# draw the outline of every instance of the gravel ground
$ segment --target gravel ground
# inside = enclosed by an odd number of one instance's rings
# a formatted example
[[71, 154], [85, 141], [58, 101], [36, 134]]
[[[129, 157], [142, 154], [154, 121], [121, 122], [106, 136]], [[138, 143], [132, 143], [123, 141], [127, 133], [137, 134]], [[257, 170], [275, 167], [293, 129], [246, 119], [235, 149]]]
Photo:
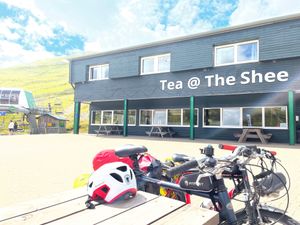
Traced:
[[[170, 156], [174, 153], [182, 153], [193, 156], [199, 156], [199, 149], [208, 144], [212, 144], [217, 148], [217, 144], [225, 142], [207, 140], [198, 140], [191, 141], [186, 139], [164, 138], [133, 137], [107, 136], [97, 137], [93, 135], [84, 135], [61, 134], [57, 135], [22, 135], [0, 136], [0, 179], [1, 183], [0, 190], [0, 207], [10, 206], [17, 203], [38, 198], [66, 190], [72, 189], [73, 181], [78, 175], [92, 172], [92, 160], [96, 153], [104, 149], [112, 149], [127, 144], [143, 145], [147, 147], [150, 153], [156, 157], [162, 160]], [[300, 145], [293, 146], [278, 144], [269, 144], [263, 147], [278, 151], [278, 156], [289, 173], [291, 178], [290, 203], [288, 214], [300, 222], [300, 213], [296, 213], [300, 205]], [[216, 150], [216, 156], [228, 155], [228, 151]], [[284, 208], [284, 201], [280, 201], [272, 204]], [[194, 204], [199, 204], [200, 201], [193, 196]], [[228, 144], [237, 144], [232, 142], [226, 142]]]

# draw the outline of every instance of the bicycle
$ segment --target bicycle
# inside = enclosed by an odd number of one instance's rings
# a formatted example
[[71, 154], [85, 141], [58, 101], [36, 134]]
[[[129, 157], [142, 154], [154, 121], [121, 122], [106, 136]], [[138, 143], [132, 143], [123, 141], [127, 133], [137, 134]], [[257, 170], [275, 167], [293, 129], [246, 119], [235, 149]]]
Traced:
[[[172, 177], [177, 174], [182, 174], [178, 184], [149, 177], [144, 174], [139, 168], [138, 160], [138, 155], [147, 152], [147, 148], [140, 146], [131, 146], [116, 150], [116, 154], [120, 157], [130, 157], [133, 161], [134, 172], [137, 180], [138, 189], [142, 189], [145, 184], [149, 183], [174, 190], [210, 199], [213, 205], [215, 210], [219, 212], [220, 218], [220, 224], [262, 224], [266, 223], [271, 224], [279, 223], [283, 224], [294, 225], [299, 224], [297, 221], [286, 215], [286, 210], [282, 210], [269, 206], [260, 204], [260, 200], [261, 196], [277, 193], [280, 189], [284, 188], [288, 194], [288, 189], [284, 175], [274, 172], [274, 166], [277, 161], [274, 152], [258, 148], [255, 146], [239, 146], [233, 150], [232, 154], [225, 157], [219, 158], [214, 158], [214, 149], [210, 147], [204, 148], [202, 152], [205, 156], [199, 159], [191, 159], [181, 165], [167, 170], [168, 176]], [[245, 204], [245, 208], [237, 211], [234, 211], [224, 180], [229, 178], [233, 180], [235, 187], [231, 194], [232, 198], [236, 196], [241, 195]], [[254, 171], [247, 168], [254, 165], [249, 162], [255, 159], [261, 160], [261, 170], [258, 174], [254, 175]], [[271, 166], [267, 167], [268, 163], [268, 159]], [[249, 182], [251, 177], [254, 182]]]

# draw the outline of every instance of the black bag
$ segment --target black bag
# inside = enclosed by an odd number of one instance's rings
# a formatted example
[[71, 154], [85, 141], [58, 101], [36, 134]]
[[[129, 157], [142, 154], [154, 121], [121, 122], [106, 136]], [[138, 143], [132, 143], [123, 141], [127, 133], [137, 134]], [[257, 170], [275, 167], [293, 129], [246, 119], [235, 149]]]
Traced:
[[[180, 187], [189, 190], [197, 190], [205, 192], [209, 192], [213, 190], [214, 187], [213, 182], [213, 176], [209, 175], [204, 175], [201, 173], [194, 173], [190, 174], [184, 174], [181, 178], [179, 182]], [[197, 181], [199, 175], [203, 175], [202, 176], [200, 179], [198, 185], [196, 181]]]

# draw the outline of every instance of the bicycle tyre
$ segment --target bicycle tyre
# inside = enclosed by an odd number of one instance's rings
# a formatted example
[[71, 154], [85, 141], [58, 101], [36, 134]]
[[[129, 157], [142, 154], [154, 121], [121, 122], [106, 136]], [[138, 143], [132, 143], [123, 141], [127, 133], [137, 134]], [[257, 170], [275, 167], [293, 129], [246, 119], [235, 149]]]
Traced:
[[[276, 224], [289, 225], [300, 225], [300, 223], [292, 218], [288, 216], [281, 213], [269, 211], [264, 209], [260, 209], [260, 213], [263, 218], [264, 224], [272, 224], [276, 221], [277, 221]], [[237, 224], [239, 225], [246, 224], [248, 223], [247, 218], [246, 212], [244, 210], [242, 211], [241, 211], [236, 214], [237, 220], [238, 221]]]

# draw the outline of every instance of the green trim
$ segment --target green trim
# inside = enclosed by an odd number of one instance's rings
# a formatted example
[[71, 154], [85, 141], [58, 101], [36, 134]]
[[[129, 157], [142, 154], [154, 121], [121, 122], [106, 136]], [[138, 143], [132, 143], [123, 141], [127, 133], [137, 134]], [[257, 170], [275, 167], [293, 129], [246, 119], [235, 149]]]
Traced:
[[128, 136], [128, 103], [127, 99], [124, 99], [124, 104], [123, 119], [123, 135], [124, 137]]
[[74, 117], [73, 132], [75, 134], [79, 134], [80, 118], [80, 107], [81, 103], [79, 102], [75, 102], [74, 105]]
[[25, 91], [24, 91], [27, 102], [30, 109], [32, 109], [36, 108], [36, 105], [35, 100], [31, 92]]
[[289, 144], [291, 145], [295, 145], [296, 135], [295, 117], [294, 97], [294, 93], [293, 91], [289, 91], [288, 94], [288, 112], [289, 130]]
[[190, 99], [190, 139], [193, 140], [194, 140], [195, 136], [194, 131], [194, 96], [191, 96]]

